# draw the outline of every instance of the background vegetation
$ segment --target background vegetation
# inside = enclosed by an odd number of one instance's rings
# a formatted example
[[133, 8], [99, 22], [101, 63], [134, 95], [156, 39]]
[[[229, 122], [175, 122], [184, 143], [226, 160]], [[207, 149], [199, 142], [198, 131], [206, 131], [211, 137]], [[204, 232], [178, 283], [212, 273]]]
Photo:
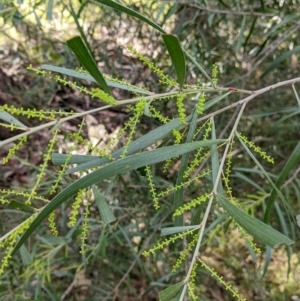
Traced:
[[[184, 278], [188, 269], [188, 261], [177, 273], [172, 273], [172, 267], [179, 255], [187, 246], [189, 239], [181, 240], [146, 258], [141, 253], [160, 241], [160, 229], [173, 226], [173, 198], [164, 198], [160, 210], [154, 210], [147, 177], [140, 169], [104, 181], [100, 188], [116, 218], [116, 222], [105, 225], [99, 216], [96, 203], [86, 196], [74, 227], [70, 226], [68, 218], [72, 209], [69, 200], [55, 211], [55, 221], [60, 235], [53, 236], [46, 221], [30, 237], [22, 257], [18, 254], [12, 258], [1, 277], [0, 300], [157, 300], [159, 292]], [[159, 82], [159, 77], [125, 49], [130, 45], [149, 58], [167, 74], [176, 79], [176, 73], [159, 32], [140, 20], [96, 1], [25, 1], [5, 1], [0, 4], [0, 104], [26, 109], [80, 113], [104, 105], [97, 100], [48, 77], [42, 77], [26, 69], [30, 65], [37, 68], [44, 64], [74, 69], [80, 65], [65, 41], [83, 33], [91, 48], [100, 71], [114, 78], [124, 79], [133, 85], [145, 87], [153, 93], [171, 92], [172, 88]], [[183, 46], [210, 75], [215, 62], [219, 67], [218, 86], [233, 89], [257, 90], [287, 80], [299, 77], [299, 1], [172, 1], [137, 1], [123, 0], [119, 2], [162, 26], [166, 32], [176, 35]], [[256, 256], [253, 249], [231, 222], [224, 218], [224, 211], [215, 203], [208, 219], [206, 234], [201, 246], [201, 259], [247, 300], [300, 300], [299, 233], [295, 218], [300, 211], [300, 197], [299, 162], [296, 161], [281, 188], [286, 204], [278, 198], [271, 216], [271, 226], [292, 239], [295, 243], [289, 247], [283, 245], [275, 247], [272, 252], [257, 241], [263, 252]], [[263, 164], [270, 178], [275, 182], [299, 141], [299, 83], [292, 86], [284, 86], [261, 95], [249, 103], [239, 125], [239, 131], [274, 158], [275, 164]], [[19, 204], [24, 202], [24, 196], [7, 194], [7, 190], [30, 193], [36, 182], [52, 132], [44, 129], [29, 136], [29, 141], [7, 163], [0, 166], [0, 186], [3, 199], [8, 199], [11, 204], [1, 204], [0, 232], [3, 237], [32, 214]], [[241, 202], [243, 211], [263, 221], [267, 200], [273, 190], [266, 177], [240, 145], [234, 145], [230, 179], [234, 197]], [[116, 106], [88, 116], [81, 136], [103, 148], [134, 114], [126, 106]], [[236, 300], [223, 284], [218, 283], [208, 270], [198, 266], [195, 293], [202, 300]], [[161, 191], [175, 184], [180, 164], [178, 158], [165, 174], [161, 165], [151, 165], [154, 185]], [[68, 153], [73, 147], [72, 134], [77, 132], [82, 119], [76, 118], [64, 123], [53, 152]], [[232, 109], [215, 116], [215, 131], [220, 139], [228, 136], [239, 111]], [[51, 199], [50, 189], [58, 176], [60, 168], [49, 163], [37, 192], [40, 197]], [[185, 202], [208, 191], [212, 183], [204, 178], [185, 189]], [[207, 83], [207, 79], [193, 63], [187, 60], [186, 84]], [[144, 115], [135, 133], [136, 139], [161, 125], [158, 120]], [[88, 223], [89, 229], [85, 253], [81, 255], [84, 209], [85, 202], [92, 202]], [[156, 109], [171, 118], [178, 116], [174, 99], [156, 103]], [[240, 93], [234, 93], [215, 104], [207, 113], [214, 112], [243, 98]], [[131, 91], [114, 88], [112, 93], [118, 101], [133, 98]], [[82, 175], [76, 174], [62, 176], [58, 190], [62, 190]], [[4, 141], [19, 133], [4, 126], [0, 132], [0, 139]], [[29, 127], [40, 125], [39, 119], [27, 119], [21, 116], [19, 120]], [[186, 111], [191, 112], [198, 98], [193, 96], [184, 102]], [[95, 83], [70, 78], [89, 89], [96, 87]], [[13, 144], [6, 144], [0, 149], [1, 157], [6, 156]], [[77, 154], [88, 154], [89, 148], [83, 147], [76, 150]], [[115, 146], [115, 150], [127, 143], [123, 136]], [[207, 160], [197, 169], [199, 173], [208, 164]], [[184, 218], [190, 222], [193, 214], [187, 213]], [[206, 203], [198, 208], [203, 215]], [[221, 95], [217, 91], [210, 99]], [[27, 251], [30, 259], [23, 258]], [[5, 258], [5, 247], [1, 255]]]

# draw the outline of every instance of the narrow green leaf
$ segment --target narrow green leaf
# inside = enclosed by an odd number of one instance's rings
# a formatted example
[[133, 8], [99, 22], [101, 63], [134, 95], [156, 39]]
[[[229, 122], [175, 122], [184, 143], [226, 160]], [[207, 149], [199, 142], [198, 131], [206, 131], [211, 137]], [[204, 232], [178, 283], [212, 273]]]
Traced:
[[248, 42], [251, 36], [254, 31], [255, 26], [258, 18], [256, 17], [254, 17], [249, 31], [246, 38], [245, 39], [244, 44], [243, 42], [243, 47], [246, 48]]
[[244, 181], [248, 183], [257, 189], [257, 190], [262, 192], [265, 193], [264, 189], [256, 182], [242, 173], [238, 172], [237, 171], [234, 175], [234, 177], [241, 179], [243, 181]]
[[105, 225], [109, 223], [114, 222], [116, 219], [112, 211], [106, 201], [104, 197], [99, 191], [95, 185], [94, 186], [93, 184], [92, 189], [94, 195], [95, 201], [97, 205], [101, 218], [104, 224]]
[[106, 232], [107, 227], [105, 226], [101, 227], [100, 236], [96, 246], [95, 246], [93, 251], [95, 255], [95, 256], [91, 257], [93, 258], [89, 261], [89, 265], [92, 266], [97, 262], [99, 257], [103, 258], [107, 258], [107, 253], [109, 244], [107, 236], [107, 230]]
[[287, 108], [278, 108], [277, 110], [273, 111], [267, 111], [259, 113], [249, 115], [249, 117], [259, 118], [267, 116], [271, 116], [277, 114], [282, 114], [289, 113], [293, 112], [299, 108], [295, 107], [289, 107]]
[[137, 169], [140, 167], [157, 163], [192, 151], [200, 147], [209, 146], [215, 143], [221, 143], [227, 141], [221, 139], [219, 140], [211, 140], [179, 145], [164, 147], [126, 157], [126, 158], [118, 160], [106, 165], [103, 167], [96, 170], [72, 183], [52, 199], [37, 216], [18, 242], [13, 250], [12, 254], [15, 254], [20, 247], [42, 222], [46, 218], [57, 208], [68, 199], [76, 194], [80, 189], [84, 189], [111, 177]]
[[[279, 204], [275, 202], [274, 205], [276, 210], [277, 216], [278, 216], [282, 231], [283, 234], [287, 236], [289, 235], [288, 225], [287, 222], [288, 222], [290, 218], [290, 216], [289, 215], [289, 219], [287, 219], [282, 209], [279, 205]], [[288, 224], [292, 224], [291, 219], [290, 221], [291, 223]]]
[[0, 119], [5, 121], [10, 124], [13, 124], [23, 129], [28, 129], [28, 127], [22, 123], [10, 114], [4, 111], [0, 111]]
[[[48, 296], [50, 298], [46, 298], [50, 301], [55, 301], [57, 300], [57, 296], [54, 292], [50, 291], [50, 290], [47, 286], [43, 285], [43, 289]], [[36, 300], [39, 298], [35, 298]]]
[[221, 205], [234, 220], [243, 228], [256, 239], [265, 244], [271, 247], [273, 247], [278, 244], [284, 244], [289, 245], [295, 243], [291, 239], [285, 236], [281, 233], [264, 223], [259, 220], [252, 217], [234, 205], [229, 201], [225, 198], [217, 194], [217, 198]]
[[265, 263], [263, 269], [261, 278], [262, 276], [262, 279], [265, 275], [268, 269], [269, 265], [271, 261], [272, 255], [272, 248], [268, 246], [266, 246], [265, 259]]
[[60, 129], [61, 129], [62, 123], [60, 121], [56, 121], [58, 122], [50, 129], [51, 134], [52, 133], [57, 130]]
[[300, 228], [300, 215], [299, 213], [296, 217], [296, 221], [299, 228]]
[[17, 201], [14, 201], [14, 200], [10, 202], [8, 206], [10, 208], [24, 211], [29, 212], [34, 212], [35, 210], [34, 208], [21, 202]]
[[231, 92], [227, 92], [227, 93], [221, 95], [205, 103], [204, 107], [204, 111], [211, 107], [212, 106], [216, 104], [220, 101], [226, 97], [231, 94]]
[[292, 86], [293, 90], [294, 93], [298, 103], [299, 109], [300, 107], [300, 98], [295, 88], [295, 87], [294, 83]]
[[[66, 75], [85, 80], [93, 82], [97, 82], [96, 81], [91, 75], [78, 72], [74, 70], [66, 68], [49, 65], [41, 65], [41, 69], [55, 72]], [[118, 83], [105, 78], [105, 80], [108, 86], [121, 89], [140, 94], [150, 95], [154, 94], [150, 92], [143, 89], [139, 89], [138, 87], [129, 86], [125, 84]]]
[[206, 204], [207, 203], [203, 203], [199, 205], [196, 208], [195, 212], [193, 214], [191, 222], [189, 222], [193, 225], [202, 223], [201, 222], [201, 216], [205, 210], [204, 207]]
[[200, 71], [206, 78], [207, 80], [213, 84], [211, 77], [209, 76], [205, 70], [196, 60], [187, 50], [183, 49], [183, 50], [185, 54], [190, 60]]
[[54, 0], [48, 0], [46, 11], [46, 19], [48, 20], [52, 20], [52, 16], [53, 8]]
[[[211, 229], [212, 230], [215, 228], [217, 228], [217, 226], [222, 224], [223, 222], [225, 223], [228, 218], [228, 214], [226, 213], [222, 213], [221, 215], [220, 211], [218, 215], [208, 226], [208, 227], [205, 228], [204, 232], [204, 236], [209, 233], [211, 233]], [[202, 210], [205, 211], [205, 210], [206, 209]], [[201, 222], [202, 221], [198, 222], [201, 223]]]
[[253, 263], [254, 261], [255, 263], [257, 258], [256, 254], [256, 251], [254, 250], [254, 246], [250, 244], [252, 243], [249, 242], [249, 240], [245, 239], [245, 243], [250, 255], [251, 255]]
[[[156, 29], [163, 34], [167, 34], [167, 32], [163, 30], [163, 28], [158, 25], [144, 16], [137, 12], [120, 4], [110, 0], [91, 0], [91, 2], [98, 4], [103, 4], [108, 6], [125, 13], [129, 15], [137, 18], [151, 26]], [[212, 81], [210, 77], [206, 72], [202, 66], [195, 60], [193, 56], [189, 54], [186, 50], [183, 49], [186, 55], [201, 72], [211, 83]]]
[[80, 155], [72, 154], [72, 156], [69, 160], [68, 158], [68, 154], [53, 153], [52, 156], [52, 163], [55, 165], [61, 165], [65, 164], [67, 159], [68, 159], [68, 164], [82, 164], [94, 161], [98, 163], [94, 166], [99, 165], [103, 164], [102, 163], [102, 159], [104, 159], [103, 163], [106, 163], [110, 161], [106, 158], [99, 158], [99, 156], [93, 155]]
[[264, 220], [267, 224], [268, 223], [270, 222], [270, 216], [276, 199], [278, 194], [278, 189], [279, 191], [281, 187], [288, 175], [292, 168], [293, 168], [298, 165], [298, 163], [300, 160], [300, 142], [299, 142], [290, 156], [284, 167], [281, 172], [275, 184], [276, 190], [274, 187], [269, 198], [267, 202], [267, 205], [264, 216]]
[[276, 122], [272, 123], [272, 125], [271, 129], [277, 132], [278, 130], [275, 128], [278, 126], [283, 122], [286, 120], [290, 120], [293, 116], [298, 115], [300, 114], [300, 109], [296, 108], [292, 108], [294, 109], [293, 112], [284, 116], [278, 120]]
[[286, 52], [280, 56], [274, 61], [269, 65], [260, 77], [262, 79], [264, 77], [278, 65], [283, 61], [289, 57], [293, 54], [299, 52], [300, 50], [300, 46], [297, 46], [291, 50]]
[[178, 82], [181, 90], [183, 87], [186, 71], [185, 59], [184, 54], [179, 41], [177, 37], [175, 35], [163, 34], [162, 36], [165, 44], [174, 66], [177, 74]]
[[241, 25], [239, 37], [236, 45], [236, 51], [239, 52], [241, 48], [243, 43], [244, 35], [246, 20], [246, 16], [243, 16], [242, 24]]
[[151, 112], [149, 108], [149, 104], [148, 101], [145, 105], [144, 110], [144, 115], [148, 117], [152, 118], [152, 116]]
[[[77, 28], [83, 41], [85, 46], [86, 46], [88, 51], [93, 59], [94, 59], [94, 57], [93, 52], [85, 34], [78, 20], [79, 16], [79, 15], [76, 14], [73, 8], [72, 1], [73, 0], [69, 0], [69, 9], [71, 14], [73, 18]], [[82, 4], [79, 10], [79, 12], [82, 6]]]
[[[300, 115], [300, 109], [296, 108], [294, 112], [291, 113], [286, 115], [278, 120], [276, 122], [272, 123], [272, 126], [269, 131], [278, 133], [279, 130], [282, 131], [280, 130], [287, 129], [291, 129], [291, 127], [298, 127], [298, 124], [293, 125], [290, 121], [294, 116], [299, 115]], [[289, 125], [287, 125], [283, 124], [281, 128], [280, 126], [280, 129], [277, 128], [286, 120], [289, 120]]]
[[159, 236], [163, 236], [172, 235], [178, 233], [183, 232], [187, 230], [199, 229], [200, 227], [200, 225], [190, 225], [192, 226], [188, 226], [172, 227], [162, 228], [161, 231], [161, 235]]
[[42, 243], [50, 246], [53, 247], [53, 245], [57, 245], [59, 244], [64, 245], [70, 243], [71, 243], [72, 239], [70, 238], [60, 236], [46, 235], [41, 236], [37, 235], [36, 234], [36, 238], [42, 242]]
[[22, 245], [20, 249], [20, 253], [22, 261], [24, 265], [28, 265], [30, 264], [32, 259], [31, 256], [24, 245]]
[[81, 37], [77, 36], [67, 41], [67, 44], [70, 49], [74, 52], [78, 60], [85, 68], [94, 78], [104, 91], [108, 94], [112, 96], [112, 94], [103, 76], [99, 70], [95, 61], [85, 45], [82, 40]]
[[261, 43], [256, 47], [255, 46], [255, 51], [253, 53], [254, 56], [257, 57], [258, 57], [258, 56], [263, 50], [267, 44], [267, 43], [271, 38], [271, 36], [267, 36], [267, 38]]
[[[211, 148], [211, 155], [212, 173], [212, 183], [214, 187], [216, 181], [217, 175], [219, 171], [220, 167], [219, 166], [219, 155], [217, 146], [212, 145]], [[214, 118], [211, 118], [212, 126], [212, 131], [211, 136], [212, 140], [216, 139], [216, 134], [215, 129]], [[223, 188], [221, 180], [220, 179], [218, 183], [217, 190], [218, 194], [222, 195], [223, 197], [224, 193]]]
[[81, 215], [78, 219], [75, 225], [76, 226], [71, 227], [69, 231], [65, 237], [65, 238], [67, 242], [67, 243], [71, 240], [73, 239], [71, 238], [78, 236], [80, 232], [81, 231], [78, 231], [80, 226], [82, 223], [83, 219], [83, 215]]
[[164, 34], [166, 34], [166, 32], [158, 25], [154, 22], [150, 20], [141, 14], [116, 2], [111, 0], [92, 0], [91, 2], [98, 4], [103, 4], [125, 13], [126, 14], [137, 18], [151, 26], [159, 31]]
[[228, 9], [230, 10], [233, 8], [231, 6], [226, 4], [223, 0], [218, 0], [219, 4], [220, 3]]
[[174, 299], [178, 295], [180, 295], [183, 288], [185, 284], [183, 281], [178, 283], [177, 283], [165, 289], [159, 293], [159, 300], [162, 301], [170, 301]]

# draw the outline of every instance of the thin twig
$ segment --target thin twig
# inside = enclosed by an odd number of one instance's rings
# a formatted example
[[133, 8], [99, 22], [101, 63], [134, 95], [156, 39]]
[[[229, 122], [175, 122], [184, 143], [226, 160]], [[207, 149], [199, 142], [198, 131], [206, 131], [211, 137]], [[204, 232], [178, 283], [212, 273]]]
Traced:
[[230, 141], [234, 138], [237, 126], [238, 126], [239, 121], [248, 102], [244, 101], [236, 119], [224, 151], [223, 156], [221, 160], [218, 172], [215, 181], [211, 195], [207, 206], [205, 212], [203, 219], [201, 222], [202, 227], [200, 228], [199, 232], [199, 236], [193, 255], [190, 266], [190, 268], [185, 279], [185, 284], [189, 281], [193, 268], [195, 262], [196, 262], [198, 255], [199, 257], [199, 252], [203, 237], [205, 228], [208, 218], [213, 201], [217, 192], [217, 188], [222, 174], [224, 164], [225, 166], [225, 161], [230, 148]]
[[300, 172], [300, 165], [298, 168], [293, 175], [293, 176], [288, 179], [282, 186], [282, 188], [283, 188], [290, 184], [296, 177], [297, 179], [297, 177]]
[[228, 10], [224, 10], [212, 8], [210, 8], [195, 4], [186, 2], [180, 2], [180, 3], [188, 5], [188, 6], [197, 8], [200, 10], [215, 13], [231, 15], [239, 15], [250, 16], [269, 17], [273, 17], [277, 16], [277, 15], [269, 13], [265, 13], [250, 11], [246, 11]]
[[198, 119], [197, 122], [201, 121], [206, 120], [219, 114], [230, 109], [231, 109], [248, 102], [258, 96], [265, 93], [265, 92], [273, 90], [282, 86], [288, 85], [292, 85], [298, 82], [300, 82], [300, 77], [298, 77], [293, 79], [280, 82], [277, 83], [255, 91], [252, 91], [252, 95], [249, 96], [232, 104], [225, 107]]
[[[0, 141], [0, 147], [15, 141], [23, 137], [34, 133], [47, 128], [53, 127], [64, 122], [80, 117], [83, 117], [89, 114], [92, 114], [104, 110], [111, 108], [114, 105], [107, 105], [79, 113], [54, 120], [49, 122], [32, 128], [28, 128], [22, 133], [7, 139]], [[183, 93], [188, 94], [194, 94], [200, 92], [219, 92], [217, 91], [226, 92], [231, 91], [240, 93], [251, 94], [253, 91], [243, 90], [235, 88], [231, 90], [233, 88], [215, 87], [209, 87], [199, 88], [197, 87], [192, 89], [186, 89], [182, 90]], [[170, 92], [158, 94], [153, 95], [145, 97], [139, 97], [131, 99], [121, 100], [117, 102], [117, 106], [130, 104], [135, 103], [141, 100], [141, 99], [146, 100], [153, 100], [161, 98], [166, 98], [174, 96], [179, 93], [178, 89]]]
[[[221, 91], [221, 92], [244, 93], [251, 94], [251, 95], [241, 100], [214, 112], [203, 117], [198, 119], [197, 122], [207, 119], [223, 112], [230, 109], [249, 101], [257, 96], [266, 92], [267, 91], [275, 89], [279, 87], [296, 83], [300, 81], [300, 77], [298, 77], [293, 79], [277, 83], [278, 84], [271, 85], [256, 91], [252, 91], [234, 88], [228, 87], [210, 87], [212, 88], [207, 87], [199, 89], [187, 89], [183, 90], [183, 93], [189, 94], [201, 92], [216, 92]], [[0, 142], [0, 147], [24, 137], [44, 129], [51, 127], [53, 127], [59, 123], [60, 123], [90, 114], [94, 113], [111, 108], [113, 105], [108, 105], [97, 108], [79, 113], [46, 123], [30, 129], [20, 134], [7, 139]], [[173, 91], [165, 93], [158, 94], [145, 97], [141, 97], [129, 99], [118, 101], [118, 105], [124, 105], [134, 103], [142, 99], [147, 100], [153, 100], [166, 97], [171, 97], [176, 95], [180, 91]]]

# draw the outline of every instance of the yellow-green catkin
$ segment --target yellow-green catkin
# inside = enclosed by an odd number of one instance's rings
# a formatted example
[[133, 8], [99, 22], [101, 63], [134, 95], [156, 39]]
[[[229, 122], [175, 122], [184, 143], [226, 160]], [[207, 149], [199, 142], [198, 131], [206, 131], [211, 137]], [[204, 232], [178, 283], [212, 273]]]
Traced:
[[188, 243], [187, 247], [182, 251], [179, 257], [176, 261], [172, 268], [172, 272], [175, 273], [179, 269], [182, 264], [186, 259], [195, 246], [198, 240], [198, 232], [194, 234], [193, 235], [192, 240]]
[[[9, 198], [12, 197], [16, 198], [17, 197], [21, 197], [26, 198], [26, 199], [30, 197], [30, 193], [22, 191], [17, 191], [12, 189], [10, 190], [4, 189], [0, 189], [0, 202], [7, 203], [11, 202], [10, 201]], [[44, 197], [35, 195], [33, 199], [38, 200], [44, 202], [48, 202], [50, 201], [45, 198]], [[5, 198], [6, 197], [8, 198]]]
[[83, 202], [82, 201], [84, 197], [85, 190], [79, 190], [75, 198], [75, 200], [72, 205], [72, 209], [70, 213], [69, 222], [70, 227], [74, 227], [77, 221], [77, 215], [78, 217], [80, 207]]
[[197, 295], [195, 293], [196, 287], [195, 282], [197, 273], [196, 270], [198, 266], [198, 262], [194, 263], [190, 277], [188, 284], [188, 295], [193, 301], [197, 301], [198, 299]]
[[201, 93], [197, 104], [197, 111], [198, 115], [202, 115], [204, 111], [204, 106], [206, 101], [206, 97], [205, 93]]
[[51, 139], [48, 143], [48, 147], [47, 151], [44, 155], [43, 157], [44, 161], [40, 167], [39, 168], [39, 173], [36, 180], [35, 184], [31, 191], [32, 191], [29, 196], [27, 200], [26, 199], [26, 204], [30, 205], [31, 204], [31, 200], [37, 195], [36, 191], [42, 182], [43, 179], [46, 174], [46, 172], [45, 171], [51, 158], [53, 151], [54, 153], [54, 148], [56, 144], [57, 140], [57, 135], [60, 130], [61, 129], [57, 129], [53, 132], [53, 136]]
[[225, 172], [223, 177], [224, 185], [231, 201], [235, 201], [234, 200], [232, 193], [232, 189], [230, 185], [230, 181], [229, 179], [231, 171], [232, 158], [233, 152], [233, 148], [234, 140], [231, 140], [229, 150], [227, 157], [226, 166]]
[[[13, 123], [9, 124], [0, 123], [0, 126], [6, 128], [10, 129], [10, 131], [13, 131], [18, 129], [20, 130], [24, 130], [24, 128], [22, 127], [20, 127]], [[0, 108], [0, 112], [2, 111]]]
[[128, 46], [127, 48], [129, 52], [138, 58], [141, 62], [155, 73], [160, 79], [159, 83], [165, 84], [172, 87], [178, 87], [178, 83], [165, 74], [162, 70], [155, 65], [150, 59], [146, 57], [142, 54], [136, 50], [131, 46]]
[[89, 226], [89, 219], [90, 213], [89, 204], [90, 206], [89, 202], [87, 202], [84, 213], [83, 220], [82, 228], [81, 239], [81, 249], [80, 253], [83, 254], [85, 254], [86, 250], [86, 245], [87, 247], [86, 241], [88, 236]]
[[257, 153], [264, 159], [268, 162], [274, 164], [274, 159], [265, 152], [261, 150], [261, 148], [255, 145], [254, 142], [248, 140], [248, 138], [241, 133], [237, 133], [238, 138], [240, 139], [253, 150]]
[[[184, 137], [184, 132], [182, 133], [178, 130], [177, 129], [173, 129], [172, 132], [172, 134], [174, 138], [174, 145], [179, 145], [183, 139]], [[165, 173], [169, 172], [170, 168], [171, 168], [172, 164], [178, 160], [179, 160], [179, 156], [177, 156], [170, 159], [167, 159], [165, 163], [163, 168], [163, 172]]]
[[113, 106], [117, 105], [117, 101], [114, 98], [114, 97], [108, 94], [102, 90], [98, 88], [92, 88], [91, 93], [92, 98], [98, 98], [105, 103]]
[[[42, 120], [55, 120], [56, 118], [69, 116], [74, 114], [74, 112], [73, 111], [69, 112], [64, 112], [61, 110], [56, 111], [52, 110], [51, 111], [39, 110], [34, 109], [36, 108], [30, 109], [26, 109], [22, 108], [22, 107], [18, 108], [14, 106], [13, 105], [9, 106], [6, 104], [2, 105], [4, 106], [0, 106], [0, 111], [3, 111], [16, 115], [24, 116], [29, 119], [31, 118], [35, 118], [41, 121]], [[21, 128], [22, 131], [25, 128]]]
[[11, 258], [11, 254], [19, 238], [29, 227], [38, 214], [36, 213], [34, 214], [33, 214], [26, 220], [21, 224], [17, 226], [14, 230], [11, 231], [7, 237], [0, 242], [0, 247], [5, 249], [5, 252], [2, 258], [1, 264], [0, 267], [0, 276], [4, 273], [6, 268], [8, 267], [10, 258]]
[[[223, 178], [225, 188], [228, 195], [232, 203], [236, 204], [236, 199], [233, 197], [232, 192], [232, 186], [231, 188], [229, 177], [230, 177], [232, 161], [233, 151], [234, 140], [233, 139], [230, 141], [230, 145], [229, 149], [226, 163], [226, 167]], [[247, 240], [252, 247], [255, 252], [257, 253], [261, 253], [261, 251], [257, 246], [250, 235], [246, 233], [244, 229], [232, 219], [233, 222], [239, 230], [240, 234], [241, 233], [245, 240]]]
[[[112, 82], [118, 83], [129, 88], [129, 91], [133, 91], [137, 89], [138, 90], [142, 90], [146, 92], [150, 92], [148, 90], [143, 87], [133, 85], [123, 79], [120, 80], [109, 75], [103, 75], [105, 79], [107, 79]], [[78, 72], [82, 73], [86, 75], [89, 75], [89, 72], [81, 67], [79, 69], [78, 66], [75, 70]]]
[[187, 235], [191, 234], [192, 232], [196, 230], [194, 229], [190, 230], [187, 230], [183, 232], [170, 236], [170, 238], [167, 238], [165, 239], [161, 242], [159, 242], [148, 250], [146, 250], [142, 253], [143, 255], [143, 256], [147, 257], [154, 254], [157, 250], [161, 250], [172, 243], [176, 242], [177, 240], [182, 239]]
[[146, 104], [146, 100], [142, 99], [136, 103], [135, 107], [129, 107], [131, 108], [133, 113], [133, 117], [132, 117], [126, 122], [125, 127], [127, 129], [129, 129], [129, 132], [126, 143], [124, 146], [124, 150], [121, 156], [121, 158], [125, 158], [128, 152], [128, 149], [131, 142], [133, 140], [134, 134], [136, 130], [137, 125], [141, 117], [144, 113], [144, 109]]
[[211, 268], [205, 264], [202, 260], [198, 259], [200, 262], [202, 267], [208, 271], [209, 271], [212, 277], [217, 280], [220, 284], [224, 285], [226, 290], [230, 292], [234, 298], [235, 298], [239, 301], [246, 301], [246, 299], [241, 297], [241, 296], [239, 292], [234, 290], [231, 285], [227, 283], [227, 282], [223, 280], [223, 277], [218, 275], [216, 271], [212, 268]]
[[114, 106], [117, 105], [117, 101], [114, 98], [114, 97], [108, 94], [102, 90], [98, 88], [92, 88], [90, 92], [86, 87], [82, 86], [79, 86], [74, 82], [61, 77], [60, 75], [53, 76], [51, 72], [47, 72], [40, 69], [36, 69], [31, 67], [30, 65], [27, 69], [35, 72], [36, 74], [41, 75], [44, 77], [46, 77], [50, 78], [54, 80], [58, 83], [62, 85], [71, 87], [71, 88], [79, 90], [82, 93], [89, 95], [93, 98], [98, 98], [103, 102], [110, 105]]
[[[195, 168], [201, 164], [210, 154], [210, 150], [204, 153], [203, 154], [204, 149], [203, 147], [199, 147], [201, 148], [197, 149], [196, 153], [193, 159], [189, 164], [188, 168], [185, 170], [183, 178], [188, 178]], [[205, 129], [205, 131], [202, 137], [202, 141], [207, 140], [211, 132], [212, 126], [212, 125], [211, 121], [208, 121], [199, 128], [201, 129], [198, 129], [194, 136], [194, 140], [195, 139], [203, 128]]]
[[203, 203], [209, 199], [210, 195], [206, 193], [206, 194], [203, 195], [190, 201], [186, 203], [182, 206], [177, 209], [176, 210], [173, 215], [173, 217], [179, 216], [183, 215], [186, 211], [191, 210], [191, 209], [196, 207], [202, 203]]
[[174, 130], [173, 128], [172, 133], [175, 139], [174, 144], [175, 145], [176, 145], [180, 144], [183, 139], [183, 135], [179, 130], [175, 129]]
[[[179, 145], [183, 139], [184, 137], [183, 133], [182, 133], [178, 130], [173, 128], [172, 133], [175, 140], [174, 141], [174, 145]], [[177, 156], [170, 159], [167, 159], [165, 163], [163, 168], [163, 172], [166, 173], [170, 170], [172, 163], [179, 159], [179, 156]]]
[[186, 123], [185, 118], [186, 118], [186, 114], [183, 101], [184, 99], [184, 93], [180, 92], [182, 93], [178, 93], [176, 97], [176, 104], [179, 117], [180, 122], [181, 124], [185, 124]]
[[49, 223], [49, 227], [51, 231], [54, 236], [58, 236], [58, 232], [55, 222], [55, 211], [56, 210], [52, 211], [48, 218]]
[[104, 75], [105, 79], [107, 79], [113, 82], [121, 84], [121, 85], [126, 86], [128, 87], [128, 91], [131, 91], [136, 94], [135, 91], [137, 90], [141, 90], [150, 93], [145, 87], [137, 86], [131, 84], [123, 79], [120, 80], [116, 78], [112, 78], [114, 77], [108, 75]]
[[149, 104], [149, 109], [151, 113], [151, 115], [153, 118], [157, 118], [158, 120], [164, 124], [165, 124], [170, 121], [170, 118], [167, 117], [162, 115], [159, 111], [156, 110], [154, 106], [150, 105]]
[[255, 252], [258, 254], [261, 254], [261, 249], [258, 247], [257, 246], [255, 242], [254, 242], [252, 237], [234, 220], [233, 221], [234, 223], [237, 227], [239, 231], [245, 240], [250, 244], [254, 251]]
[[174, 158], [170, 159], [166, 160], [166, 161], [163, 168], [163, 172], [165, 173], [169, 172], [170, 169], [173, 162]]
[[2, 159], [2, 161], [3, 165], [7, 163], [8, 163], [8, 162], [15, 154], [27, 141], [27, 136], [23, 136], [25, 137], [20, 138], [18, 143], [13, 145], [13, 147], [8, 150], [8, 155]]
[[83, 139], [81, 133], [82, 135], [83, 129], [83, 127], [85, 124], [84, 118], [81, 123], [80, 123], [76, 133], [72, 133], [69, 137], [73, 138], [73, 143], [70, 147], [69, 145], [69, 152], [66, 157], [64, 164], [62, 164], [61, 168], [55, 181], [51, 188], [50, 193], [50, 194], [54, 194], [57, 190], [59, 186], [60, 181], [61, 181], [66, 173], [66, 172], [69, 167], [69, 163], [72, 157], [72, 152], [76, 150], [78, 147], [78, 143], [82, 142], [81, 138]]
[[164, 197], [169, 194], [174, 192], [179, 189], [189, 185], [195, 181], [206, 176], [210, 175], [211, 171], [211, 170], [207, 169], [209, 170], [205, 170], [203, 173], [199, 174], [195, 177], [191, 179], [185, 181], [180, 184], [173, 187], [168, 188], [165, 190], [160, 192], [158, 195], [159, 199], [160, 197]]
[[152, 197], [153, 203], [154, 208], [157, 210], [160, 208], [159, 201], [157, 197], [156, 189], [154, 184], [153, 181], [153, 176], [150, 168], [148, 165], [145, 167], [146, 175], [148, 180], [150, 191]]
[[212, 69], [212, 81], [214, 86], [216, 86], [218, 81], [218, 75], [219, 71], [218, 64], [216, 63], [214, 63]]

